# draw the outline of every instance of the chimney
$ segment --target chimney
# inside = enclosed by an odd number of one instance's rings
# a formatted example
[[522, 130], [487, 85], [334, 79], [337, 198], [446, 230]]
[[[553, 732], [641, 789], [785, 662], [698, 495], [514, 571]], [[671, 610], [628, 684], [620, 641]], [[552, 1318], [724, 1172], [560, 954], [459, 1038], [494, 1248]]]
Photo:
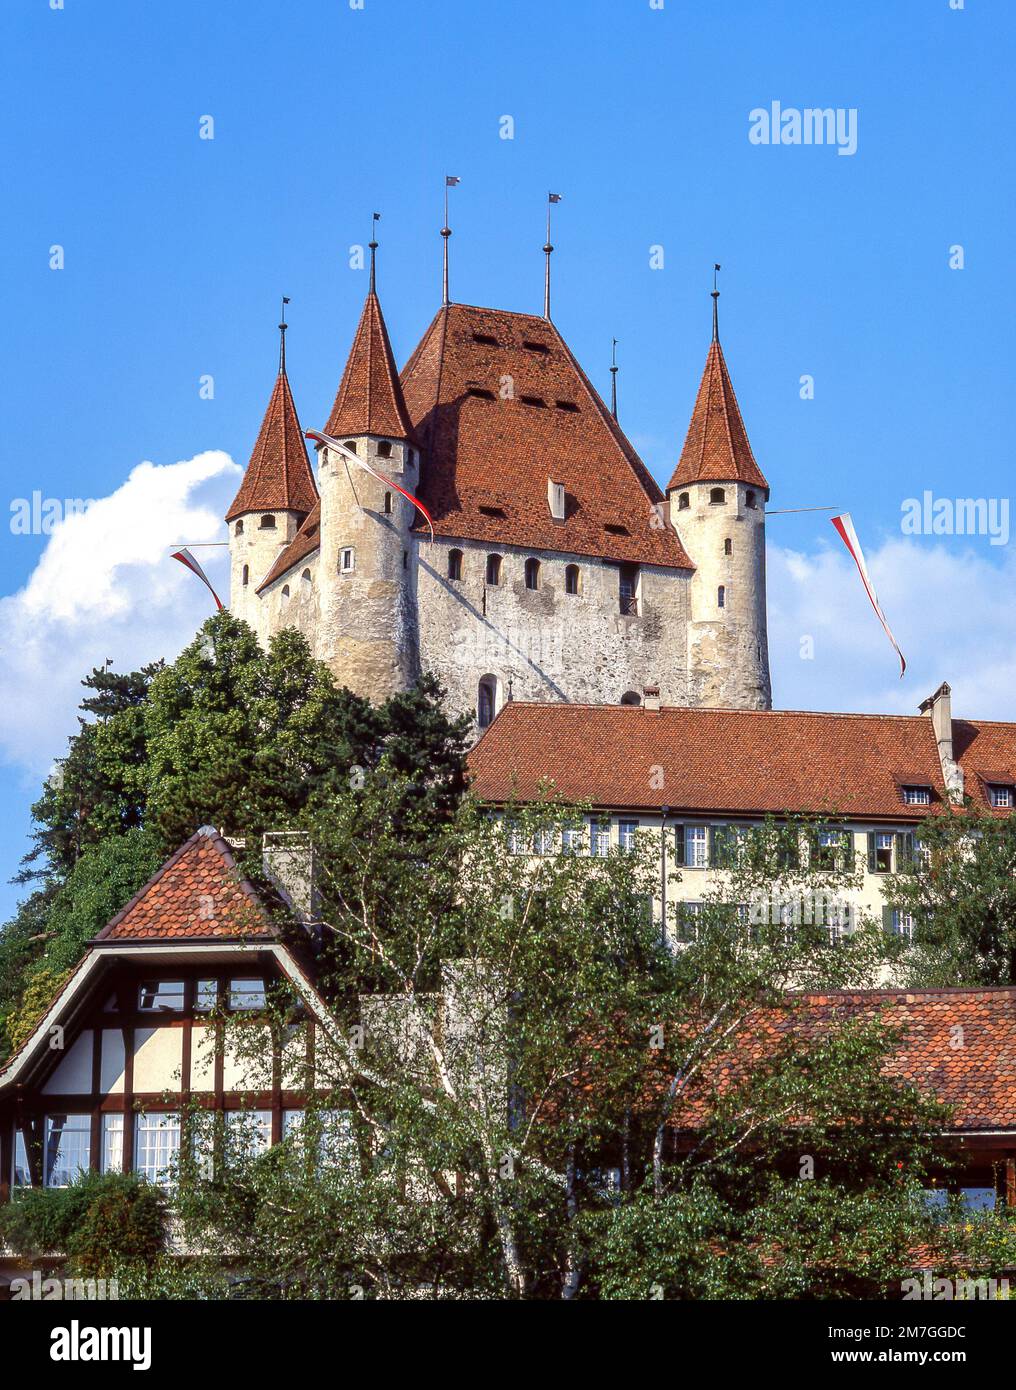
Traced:
[[660, 693], [660, 689], [658, 685], [648, 685], [643, 687], [643, 706], [647, 711], [659, 712], [661, 707]]
[[943, 776], [950, 802], [962, 805], [964, 780], [962, 770], [953, 758], [953, 732], [951, 708], [951, 687], [944, 681], [931, 696], [922, 701], [919, 707], [920, 713], [930, 715], [935, 736]]
[[266, 832], [262, 844], [262, 865], [265, 872], [302, 925], [308, 926], [318, 918], [318, 897], [315, 879], [314, 849], [307, 832]]

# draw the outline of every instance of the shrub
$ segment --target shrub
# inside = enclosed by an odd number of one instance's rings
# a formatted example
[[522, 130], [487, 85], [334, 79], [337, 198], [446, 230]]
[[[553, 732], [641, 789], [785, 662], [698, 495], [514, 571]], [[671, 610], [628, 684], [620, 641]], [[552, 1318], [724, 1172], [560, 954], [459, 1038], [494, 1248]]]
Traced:
[[163, 1191], [135, 1174], [86, 1174], [65, 1189], [30, 1189], [18, 1194], [0, 1213], [0, 1237], [18, 1254], [33, 1257], [48, 1253], [66, 1253], [76, 1273], [89, 1277], [104, 1277], [118, 1261], [152, 1261], [164, 1250], [166, 1231], [166, 1200]]

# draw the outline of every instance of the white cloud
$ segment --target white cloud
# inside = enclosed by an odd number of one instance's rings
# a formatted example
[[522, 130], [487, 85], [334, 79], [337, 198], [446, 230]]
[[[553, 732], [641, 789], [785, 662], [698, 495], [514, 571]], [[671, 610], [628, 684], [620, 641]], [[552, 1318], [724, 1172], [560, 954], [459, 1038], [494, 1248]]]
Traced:
[[[897, 659], [865, 594], [848, 552], [826, 546], [811, 555], [771, 546], [768, 553], [770, 654], [775, 702], [780, 707], [915, 714], [919, 702], [946, 679], [953, 689], [953, 712], [956, 717], [1016, 720], [1016, 562], [1012, 550], [978, 549], [960, 538], [947, 542], [891, 537], [878, 548], [866, 549], [867, 564], [884, 612], [908, 661], [906, 676], [899, 680]], [[801, 638], [813, 637], [814, 659], [801, 658]]]
[[[67, 735], [74, 731], [81, 677], [110, 657], [116, 670], [134, 669], [159, 657], [174, 658], [213, 609], [212, 598], [196, 578], [169, 556], [174, 543], [224, 540], [223, 516], [241, 469], [222, 451], [209, 451], [173, 465], [139, 464], [112, 495], [95, 501], [87, 510], [58, 522], [24, 588], [0, 599], [0, 757], [31, 773], [42, 773], [63, 752]], [[196, 553], [223, 602], [228, 598], [227, 550], [203, 549]]]

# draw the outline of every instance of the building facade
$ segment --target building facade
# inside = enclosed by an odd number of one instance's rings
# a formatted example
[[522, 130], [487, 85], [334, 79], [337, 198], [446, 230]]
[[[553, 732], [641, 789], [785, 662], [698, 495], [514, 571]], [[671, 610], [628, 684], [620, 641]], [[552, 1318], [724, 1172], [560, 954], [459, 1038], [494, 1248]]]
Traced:
[[442, 306], [400, 375], [397, 371], [372, 273], [371, 286], [325, 431], [343, 450], [318, 442], [315, 478], [281, 354], [279, 374], [241, 487], [227, 514], [231, 563], [230, 608], [265, 640], [286, 626], [298, 627], [341, 684], [377, 701], [411, 685], [423, 669], [439, 677], [454, 712], [471, 714], [482, 729], [508, 700], [638, 704], [645, 686], [658, 686], [668, 704], [764, 709], [770, 705], [765, 585], [765, 509], [770, 489], [752, 454], [718, 338], [714, 333], [684, 446], [666, 491], [659, 488], [549, 318], [450, 303]]

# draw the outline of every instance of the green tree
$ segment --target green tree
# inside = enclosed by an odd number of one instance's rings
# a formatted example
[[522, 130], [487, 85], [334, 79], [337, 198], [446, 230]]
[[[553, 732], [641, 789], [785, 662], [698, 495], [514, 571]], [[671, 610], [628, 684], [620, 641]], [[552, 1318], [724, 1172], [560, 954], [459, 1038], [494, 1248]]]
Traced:
[[[853, 1296], [885, 1290], [930, 1228], [919, 1194], [943, 1111], [886, 1075], [894, 1037], [876, 1023], [833, 1017], [818, 1035], [797, 1036], [801, 989], [868, 984], [881, 963], [882, 931], [867, 923], [833, 947], [825, 913], [810, 908], [849, 882], [854, 866], [819, 868], [785, 852], [811, 829], [768, 826], [743, 845], [680, 948], [649, 910], [659, 868], [653, 836], [602, 859], [575, 852], [585, 816], [552, 803], [491, 816], [469, 802], [441, 825], [415, 826], [401, 782], [385, 764], [358, 789], [306, 814], [321, 869], [323, 950], [317, 968], [329, 1011], [317, 1034], [313, 1078], [305, 1071], [299, 1000], [277, 998], [270, 1022], [287, 1087], [311, 1096], [310, 1114], [279, 1150], [238, 1156], [214, 1133], [201, 1151], [215, 1156], [211, 1175], [185, 1163], [179, 1208], [188, 1236], [224, 1268], [241, 1247], [252, 1291], [260, 1296], [675, 1297]], [[267, 1083], [272, 1051], [252, 1029], [223, 1020], [227, 1038], [251, 1070], [252, 1092]]]
[[901, 970], [913, 987], [1016, 984], [1016, 821], [1008, 816], [992, 816], [968, 806], [959, 814], [929, 817], [920, 825], [908, 872], [894, 876], [887, 893], [892, 907], [909, 915], [913, 924], [913, 945], [901, 948]]

